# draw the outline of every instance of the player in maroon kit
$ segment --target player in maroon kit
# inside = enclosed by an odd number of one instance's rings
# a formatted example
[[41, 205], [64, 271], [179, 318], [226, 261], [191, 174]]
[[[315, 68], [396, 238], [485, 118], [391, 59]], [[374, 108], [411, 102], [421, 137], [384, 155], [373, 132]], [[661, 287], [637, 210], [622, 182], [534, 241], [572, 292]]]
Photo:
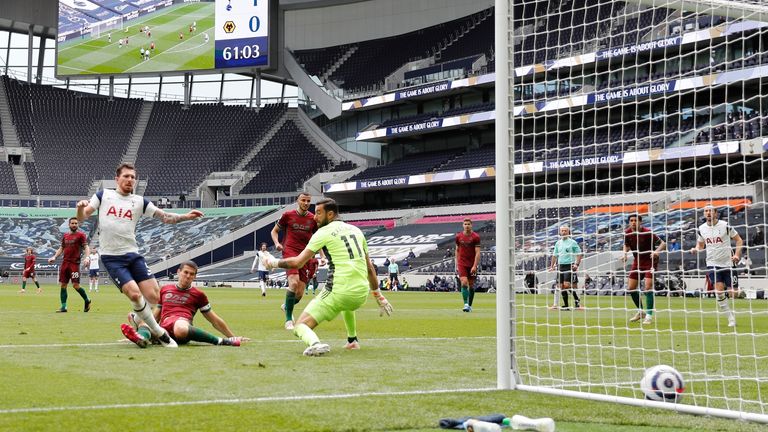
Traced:
[[31, 277], [37, 288], [37, 294], [41, 294], [42, 290], [36, 278], [35, 267], [36, 256], [34, 255], [34, 251], [32, 247], [28, 247], [26, 251], [24, 268], [22, 276], [22, 287], [20, 293], [26, 293], [26, 287], [27, 279]]
[[477, 275], [478, 266], [480, 258], [480, 238], [478, 234], [472, 230], [472, 220], [466, 217], [463, 222], [463, 231], [456, 234], [456, 244], [455, 259], [456, 271], [460, 279], [461, 285], [461, 291], [464, 303], [463, 312], [471, 312], [474, 296], [474, 286]]
[[[629, 275], [628, 290], [633, 302], [639, 311], [629, 321], [636, 322], [645, 317], [643, 324], [651, 324], [654, 304], [654, 273], [658, 266], [659, 253], [666, 248], [666, 243], [649, 229], [642, 226], [642, 217], [638, 215], [629, 215], [628, 220], [629, 227], [625, 232], [625, 238], [623, 261], [627, 261], [627, 252], [633, 251], [634, 259]], [[643, 310], [638, 289], [638, 283], [640, 279], [645, 279], [644, 291], [646, 299], [646, 311]]]
[[[191, 341], [207, 343], [215, 345], [239, 346], [249, 338], [235, 336], [224, 320], [213, 311], [206, 295], [203, 291], [193, 286], [198, 269], [197, 263], [187, 260], [180, 265], [177, 272], [179, 283], [162, 286], [160, 293], [160, 302], [154, 312], [155, 318], [168, 333], [179, 344], [185, 344]], [[150, 344], [151, 333], [148, 326], [141, 322], [135, 313], [130, 313], [128, 319], [129, 324], [121, 324], [121, 330], [126, 337], [143, 349]], [[217, 330], [227, 337], [225, 338], [218, 337], [192, 325], [194, 316], [198, 310]]]
[[[276, 249], [283, 252], [283, 258], [289, 258], [297, 256], [303, 251], [318, 226], [314, 219], [314, 214], [308, 210], [312, 199], [310, 194], [303, 192], [297, 196], [297, 208], [284, 213], [271, 231], [271, 235]], [[307, 263], [303, 268], [286, 270], [288, 285], [285, 301], [283, 307], [286, 317], [285, 326], [286, 330], [294, 330], [293, 315], [294, 306], [302, 299], [307, 283], [311, 280], [317, 267]], [[285, 231], [282, 244], [278, 239], [281, 229]], [[319, 265], [324, 265], [324, 258], [321, 258]]]
[[85, 257], [85, 265], [88, 266], [89, 262], [90, 249], [86, 235], [81, 231], [79, 231], [79, 223], [76, 217], [69, 218], [69, 233], [65, 233], [62, 239], [62, 243], [53, 256], [48, 260], [49, 264], [54, 263], [58, 256], [63, 254], [63, 260], [59, 270], [59, 280], [61, 288], [60, 293], [61, 307], [56, 312], [67, 312], [67, 285], [71, 279], [73, 287], [84, 300], [84, 312], [89, 312], [91, 305], [91, 301], [88, 297], [84, 289], [80, 288], [80, 264], [81, 256], [84, 251]]

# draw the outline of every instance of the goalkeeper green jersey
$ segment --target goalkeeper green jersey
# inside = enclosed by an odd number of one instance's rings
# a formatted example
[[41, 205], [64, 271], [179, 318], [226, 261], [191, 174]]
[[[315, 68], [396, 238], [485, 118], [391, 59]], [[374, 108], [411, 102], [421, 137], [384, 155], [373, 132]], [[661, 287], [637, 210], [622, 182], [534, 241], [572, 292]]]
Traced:
[[313, 234], [307, 246], [311, 250], [316, 253], [322, 249], [329, 264], [329, 272], [325, 289], [338, 294], [357, 295], [367, 295], [369, 290], [368, 273], [368, 264], [366, 260], [368, 249], [366, 240], [361, 230], [353, 225], [338, 220], [325, 225]]

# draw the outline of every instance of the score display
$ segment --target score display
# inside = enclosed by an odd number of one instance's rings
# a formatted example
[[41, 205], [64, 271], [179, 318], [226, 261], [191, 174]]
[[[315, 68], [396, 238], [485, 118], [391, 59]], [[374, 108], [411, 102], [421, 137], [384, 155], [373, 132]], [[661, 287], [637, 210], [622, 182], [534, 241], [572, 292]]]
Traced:
[[231, 0], [216, 0], [216, 32], [215, 55], [215, 68], [222, 68], [266, 66], [268, 62], [269, 32], [269, 15], [268, 0], [254, 0], [236, 1], [236, 5], [232, 5]]
[[59, 0], [59, 19], [57, 45], [56, 74], [60, 77], [79, 77], [135, 75], [166, 75], [215, 70], [236, 71], [272, 68], [271, 47], [277, 40], [272, 35], [277, 7], [277, 0]]

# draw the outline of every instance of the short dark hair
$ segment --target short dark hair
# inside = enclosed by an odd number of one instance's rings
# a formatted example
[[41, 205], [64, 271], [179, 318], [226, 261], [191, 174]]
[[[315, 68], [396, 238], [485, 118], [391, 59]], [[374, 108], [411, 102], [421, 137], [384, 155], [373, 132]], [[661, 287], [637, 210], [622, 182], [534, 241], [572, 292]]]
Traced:
[[192, 260], [188, 260], [183, 262], [179, 265], [178, 270], [180, 270], [186, 266], [191, 268], [194, 270], [195, 274], [197, 273], [199, 268], [197, 264], [193, 261]]
[[464, 218], [463, 222], [467, 222], [467, 221], [471, 223], [472, 223], [472, 220], [468, 217], [466, 218]]
[[326, 198], [316, 203], [316, 209], [318, 205], [319, 206], [323, 206], [326, 212], [331, 211], [332, 211], [338, 215], [339, 213], [338, 209], [338, 205], [335, 200], [330, 198]]
[[260, 245], [260, 247], [263, 246], [267, 246], [268, 244], [266, 242], [262, 242]]
[[136, 171], [136, 169], [134, 165], [130, 163], [122, 163], [117, 167], [116, 172], [116, 176], [119, 177], [124, 169], [126, 169]]
[[79, 219], [76, 217], [71, 217], [68, 219], [68, 223], [72, 221], [73, 220], [77, 220], [79, 223]]
[[636, 219], [637, 217], [638, 222], [641, 222], [642, 220], [642, 216], [639, 214], [630, 214], [627, 218], [627, 223], [629, 223], [631, 218], [635, 217]]
[[301, 191], [297, 196], [297, 200], [303, 195], [310, 196], [311, 198], [311, 194], [305, 191]]

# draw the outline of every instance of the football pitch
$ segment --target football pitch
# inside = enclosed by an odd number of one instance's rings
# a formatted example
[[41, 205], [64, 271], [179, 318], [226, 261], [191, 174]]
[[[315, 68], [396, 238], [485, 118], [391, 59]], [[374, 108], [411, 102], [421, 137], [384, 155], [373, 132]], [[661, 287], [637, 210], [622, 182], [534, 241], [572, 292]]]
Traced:
[[[143, 350], [124, 340], [119, 328], [129, 309], [129, 303], [114, 287], [104, 284], [99, 293], [90, 293], [94, 303], [90, 313], [82, 313], [82, 299], [70, 290], [68, 314], [57, 314], [59, 288], [49, 285], [37, 296], [31, 283], [23, 295], [17, 293], [18, 286], [5, 283], [0, 286], [0, 367], [4, 378], [0, 387], [0, 430], [123, 430], [130, 428], [158, 430], [287, 431], [438, 431], [438, 419], [497, 413], [555, 418], [558, 431], [633, 431], [724, 430], [759, 431], [765, 426], [635, 407], [534, 394], [529, 392], [496, 390], [495, 295], [477, 294], [473, 313], [461, 313], [461, 294], [400, 292], [387, 294], [396, 309], [391, 318], [380, 318], [373, 298], [358, 312], [358, 333], [362, 347], [360, 351], [344, 351], [346, 336], [341, 318], [321, 325], [316, 333], [333, 349], [329, 355], [312, 359], [301, 355], [304, 345], [283, 328], [280, 307], [285, 291], [270, 290], [264, 299], [258, 290], [215, 288], [205, 289], [213, 307], [235, 333], [253, 339], [241, 347], [220, 347], [196, 344], [174, 350], [153, 346]], [[556, 319], [581, 319], [555, 311], [542, 315], [542, 326]], [[216, 334], [207, 321], [198, 314], [195, 325]], [[599, 319], [597, 310], [582, 312], [587, 319]], [[296, 307], [299, 312], [308, 302], [306, 298]], [[528, 304], [534, 304], [533, 296], [524, 296]]]
[[[88, 35], [81, 39], [74, 39], [58, 45], [58, 75], [126, 74], [192, 70], [214, 68], [214, 3], [190, 3], [171, 6], [141, 18], [125, 22], [123, 29], [102, 32], [97, 39]], [[149, 60], [144, 60], [140, 54], [140, 48], [149, 49], [152, 42], [156, 45], [151, 52]], [[140, 30], [149, 25], [150, 38]], [[119, 40], [128, 38], [128, 45], [120, 45]], [[189, 28], [195, 21], [197, 26], [194, 32], [190, 32]], [[206, 32], [210, 40], [205, 42]]]

